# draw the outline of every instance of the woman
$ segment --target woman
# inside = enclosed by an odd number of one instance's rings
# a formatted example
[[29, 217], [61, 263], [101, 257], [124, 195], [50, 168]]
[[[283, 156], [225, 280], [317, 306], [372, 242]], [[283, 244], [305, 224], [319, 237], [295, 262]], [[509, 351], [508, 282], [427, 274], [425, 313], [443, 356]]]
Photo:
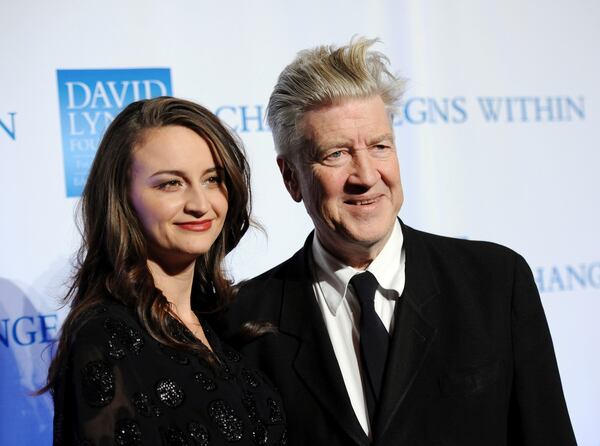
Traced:
[[221, 267], [225, 255], [235, 247], [249, 226], [249, 171], [241, 146], [213, 114], [196, 103], [165, 97], [132, 103], [117, 116], [107, 130], [96, 155], [82, 196], [83, 240], [75, 280], [66, 298], [72, 307], [62, 329], [58, 350], [49, 370], [48, 385], [41, 391], [52, 390], [55, 399], [54, 444], [182, 445], [261, 444], [285, 444], [285, 427], [280, 398], [260, 373], [248, 367], [238, 353], [223, 345], [203, 320], [202, 313], [222, 309], [233, 293]]

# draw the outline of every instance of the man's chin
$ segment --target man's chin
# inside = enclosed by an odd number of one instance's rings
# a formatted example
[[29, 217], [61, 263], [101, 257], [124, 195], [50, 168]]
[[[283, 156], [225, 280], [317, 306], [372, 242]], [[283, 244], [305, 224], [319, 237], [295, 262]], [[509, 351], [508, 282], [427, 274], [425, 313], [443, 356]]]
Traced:
[[367, 223], [362, 224], [357, 224], [344, 227], [342, 233], [349, 242], [364, 245], [375, 245], [387, 240], [393, 231], [393, 224], [387, 225], [379, 224], [375, 225]]
[[367, 222], [352, 222], [352, 224], [332, 224], [328, 227], [317, 227], [317, 233], [319, 240], [330, 248], [340, 247], [346, 250], [355, 246], [359, 249], [364, 248], [368, 248], [385, 243], [393, 231], [395, 218], [388, 227], [382, 224], [374, 225]]
[[345, 231], [341, 238], [340, 242], [347, 246], [354, 246], [358, 249], [370, 249], [379, 246], [383, 246], [388, 239], [392, 231], [375, 231], [361, 230], [358, 228], [350, 231]]

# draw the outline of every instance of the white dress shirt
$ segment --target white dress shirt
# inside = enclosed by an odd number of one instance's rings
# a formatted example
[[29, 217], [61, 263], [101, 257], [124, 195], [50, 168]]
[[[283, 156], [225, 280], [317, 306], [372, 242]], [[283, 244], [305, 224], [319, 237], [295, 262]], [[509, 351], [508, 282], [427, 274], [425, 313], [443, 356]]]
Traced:
[[[312, 245], [313, 262], [312, 263], [314, 282], [313, 287], [319, 307], [323, 316], [353, 409], [365, 433], [371, 438], [368, 413], [361, 376], [360, 348], [359, 343], [360, 306], [352, 287], [347, 287], [351, 278], [362, 271], [345, 265], [324, 248], [315, 235]], [[374, 304], [375, 310], [390, 334], [393, 329], [393, 316], [396, 301], [403, 291], [405, 282], [405, 253], [403, 247], [403, 237], [400, 224], [396, 221], [392, 234], [379, 254], [367, 268], [376, 278], [379, 285], [375, 295]]]

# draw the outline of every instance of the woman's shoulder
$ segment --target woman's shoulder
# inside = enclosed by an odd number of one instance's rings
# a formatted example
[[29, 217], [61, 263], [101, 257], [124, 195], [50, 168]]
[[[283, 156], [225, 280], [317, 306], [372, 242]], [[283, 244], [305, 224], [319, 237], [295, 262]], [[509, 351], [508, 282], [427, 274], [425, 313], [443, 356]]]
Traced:
[[139, 353], [145, 342], [144, 332], [137, 319], [133, 310], [120, 303], [107, 301], [94, 305], [80, 314], [75, 322], [75, 327], [71, 344], [73, 349], [101, 348], [111, 359], [119, 359], [125, 356], [128, 352]]

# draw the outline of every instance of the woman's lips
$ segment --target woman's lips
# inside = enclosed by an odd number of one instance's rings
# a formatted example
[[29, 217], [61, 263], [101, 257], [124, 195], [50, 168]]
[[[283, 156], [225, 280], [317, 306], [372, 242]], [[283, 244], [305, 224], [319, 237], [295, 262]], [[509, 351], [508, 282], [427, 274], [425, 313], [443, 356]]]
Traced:
[[206, 231], [210, 229], [212, 225], [212, 220], [204, 220], [200, 221], [194, 221], [190, 222], [176, 223], [176, 225], [185, 230], [197, 232], [202, 232]]

